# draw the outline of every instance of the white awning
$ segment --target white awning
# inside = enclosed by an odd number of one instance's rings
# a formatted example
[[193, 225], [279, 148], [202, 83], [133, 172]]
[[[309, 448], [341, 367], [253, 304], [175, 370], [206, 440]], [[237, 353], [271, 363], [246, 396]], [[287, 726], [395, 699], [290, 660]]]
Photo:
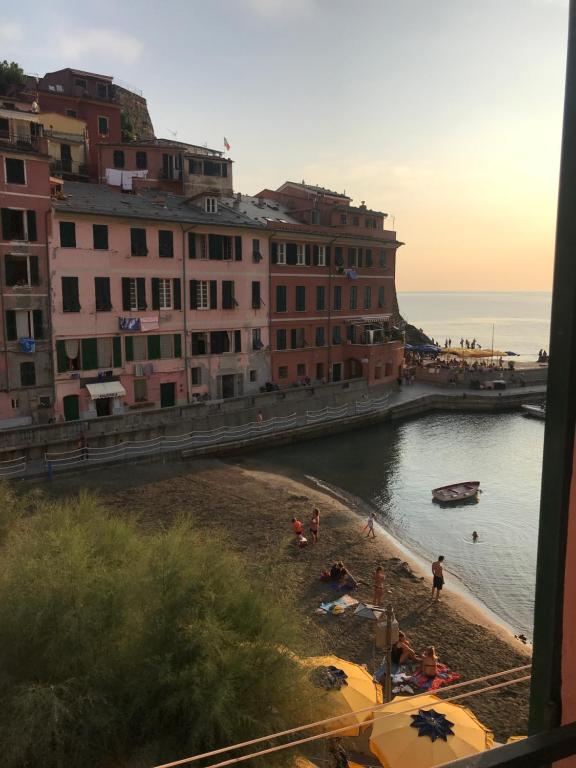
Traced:
[[0, 111], [0, 117], [2, 118], [9, 119], [22, 120], [22, 121], [38, 123], [41, 119], [37, 113], [26, 112], [15, 110], [6, 109], [2, 108]]
[[91, 399], [94, 400], [105, 398], [118, 397], [126, 395], [126, 391], [120, 382], [115, 381], [111, 382], [102, 382], [85, 385], [90, 394]]

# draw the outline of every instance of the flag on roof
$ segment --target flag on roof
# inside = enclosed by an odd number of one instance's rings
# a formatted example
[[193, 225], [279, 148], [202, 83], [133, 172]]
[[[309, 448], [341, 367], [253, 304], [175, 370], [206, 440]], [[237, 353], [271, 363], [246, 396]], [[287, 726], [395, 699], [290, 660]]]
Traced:
[[228, 142], [226, 137], [224, 137], [224, 146], [227, 151], [230, 151], [231, 148], [229, 143]]

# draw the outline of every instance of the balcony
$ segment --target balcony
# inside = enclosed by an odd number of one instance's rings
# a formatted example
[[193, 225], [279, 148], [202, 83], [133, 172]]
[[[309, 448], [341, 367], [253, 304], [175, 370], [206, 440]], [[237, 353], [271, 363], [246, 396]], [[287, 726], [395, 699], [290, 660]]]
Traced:
[[88, 168], [86, 164], [77, 162], [70, 159], [61, 159], [59, 160], [53, 160], [50, 164], [50, 171], [53, 176], [59, 176], [63, 177], [68, 176], [79, 176], [88, 177]]
[[46, 151], [46, 140], [41, 136], [35, 136], [29, 133], [6, 131], [0, 131], [0, 146], [9, 146], [25, 152], [38, 152], [42, 153]]

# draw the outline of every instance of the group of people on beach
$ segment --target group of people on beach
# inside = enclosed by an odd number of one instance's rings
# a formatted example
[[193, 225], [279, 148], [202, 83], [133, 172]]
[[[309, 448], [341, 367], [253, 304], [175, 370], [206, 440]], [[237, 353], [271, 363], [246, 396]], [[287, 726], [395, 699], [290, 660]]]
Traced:
[[[320, 525], [320, 510], [315, 506], [312, 511], [312, 514], [309, 525], [310, 541], [314, 544], [318, 542], [319, 529]], [[304, 527], [299, 517], [292, 517], [292, 523], [293, 531], [296, 537], [297, 545], [301, 548], [308, 545], [308, 540], [304, 533]]]

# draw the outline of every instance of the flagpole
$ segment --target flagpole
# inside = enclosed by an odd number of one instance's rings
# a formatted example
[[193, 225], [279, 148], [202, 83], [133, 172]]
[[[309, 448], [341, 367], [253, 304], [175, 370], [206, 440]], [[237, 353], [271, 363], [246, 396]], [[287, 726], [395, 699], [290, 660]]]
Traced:
[[494, 349], [494, 324], [493, 322], [492, 333], [491, 352], [491, 364], [493, 363]]

